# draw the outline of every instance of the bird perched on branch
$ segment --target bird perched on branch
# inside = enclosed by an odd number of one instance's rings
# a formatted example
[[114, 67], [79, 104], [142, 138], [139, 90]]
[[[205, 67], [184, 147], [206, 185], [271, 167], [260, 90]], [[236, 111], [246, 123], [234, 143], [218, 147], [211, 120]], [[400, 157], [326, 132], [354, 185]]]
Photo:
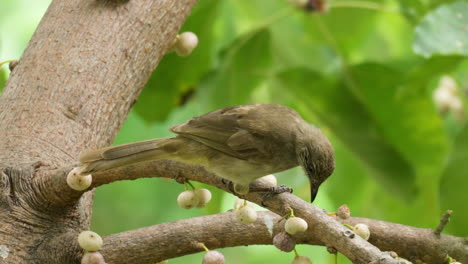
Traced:
[[318, 128], [304, 121], [298, 113], [289, 107], [275, 104], [254, 104], [223, 108], [192, 119], [184, 123], [171, 127], [170, 131], [177, 133], [175, 137], [155, 139], [145, 141], [110, 147], [82, 153], [79, 159], [82, 165], [82, 173], [89, 173], [106, 170], [148, 160], [171, 159], [186, 163], [203, 165], [207, 170], [226, 180], [232, 181], [235, 191], [241, 194], [248, 193], [250, 183], [256, 179], [266, 175], [286, 170], [301, 165], [310, 181], [311, 201], [315, 199], [319, 187], [332, 173], [334, 169], [334, 151], [327, 137], [322, 134]]

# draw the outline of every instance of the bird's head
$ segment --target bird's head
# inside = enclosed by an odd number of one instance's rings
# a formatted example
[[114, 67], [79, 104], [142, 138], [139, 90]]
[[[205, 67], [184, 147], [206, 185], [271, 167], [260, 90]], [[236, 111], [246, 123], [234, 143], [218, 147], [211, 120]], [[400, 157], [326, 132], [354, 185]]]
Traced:
[[298, 141], [296, 145], [296, 151], [299, 163], [303, 168], [309, 179], [311, 195], [311, 202], [313, 202], [318, 192], [320, 185], [331, 175], [335, 168], [334, 153], [333, 147], [327, 137], [323, 135], [319, 129], [314, 126], [307, 124], [308, 125], [305, 129], [301, 129], [302, 135], [298, 137]]

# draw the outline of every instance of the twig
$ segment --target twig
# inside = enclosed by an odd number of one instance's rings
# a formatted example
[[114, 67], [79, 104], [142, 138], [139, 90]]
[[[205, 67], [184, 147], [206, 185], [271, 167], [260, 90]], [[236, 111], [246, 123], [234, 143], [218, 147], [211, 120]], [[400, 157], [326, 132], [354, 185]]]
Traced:
[[399, 256], [409, 260], [415, 263], [445, 263], [446, 256], [449, 255], [455, 258], [462, 263], [468, 263], [468, 251], [462, 237], [457, 237], [443, 234], [439, 237], [435, 237], [433, 233], [433, 229], [426, 229], [413, 227], [392, 223], [371, 219], [355, 217], [351, 217], [341, 222], [354, 226], [360, 223], [368, 225], [371, 232], [369, 242], [375, 245], [382, 251], [395, 251]]
[[[104, 246], [101, 251], [107, 261], [114, 264], [135, 263], [154, 263], [159, 261], [204, 251], [201, 247], [197, 246], [192, 242], [201, 242], [208, 248], [212, 250], [219, 248], [261, 244], [271, 244], [272, 240], [272, 234], [277, 232], [281, 225], [276, 223], [280, 216], [270, 212], [258, 212], [257, 222], [249, 224], [242, 224], [237, 222], [233, 212], [229, 212], [219, 214], [186, 219], [133, 230], [104, 237]], [[316, 243], [320, 242], [315, 238]]]
[[449, 222], [450, 220], [450, 216], [451, 216], [453, 212], [452, 210], [448, 210], [441, 216], [439, 225], [437, 227], [434, 231], [434, 233], [436, 236], [440, 236], [441, 233], [445, 227]]

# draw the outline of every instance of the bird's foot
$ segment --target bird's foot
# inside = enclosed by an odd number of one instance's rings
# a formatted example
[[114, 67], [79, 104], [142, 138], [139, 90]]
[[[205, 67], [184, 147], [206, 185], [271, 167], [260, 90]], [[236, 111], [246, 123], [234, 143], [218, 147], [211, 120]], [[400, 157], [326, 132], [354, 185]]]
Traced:
[[265, 194], [262, 197], [262, 206], [264, 206], [264, 202], [270, 198], [274, 195], [280, 194], [285, 192], [292, 193], [293, 191], [293, 189], [284, 185], [279, 185], [281, 186], [267, 187], [252, 187], [250, 190], [250, 192], [261, 192]]
[[281, 186], [272, 187], [274, 188], [273, 192], [274, 194], [278, 194], [286, 192], [291, 193], [293, 192], [293, 189], [289, 187], [288, 187], [285, 185], [279, 185]]
[[279, 185], [281, 186], [267, 187], [252, 187], [250, 188], [250, 192], [264, 192], [270, 195], [273, 195], [282, 193], [287, 192], [292, 193], [293, 191], [293, 189], [284, 185]]
[[235, 184], [231, 181], [225, 179], [221, 179], [221, 182], [227, 187], [228, 191], [234, 194], [235, 194], [234, 185]]
[[222, 183], [226, 185], [230, 193], [243, 195], [249, 193], [265, 193], [262, 197], [262, 203], [273, 196], [273, 195], [280, 194], [285, 192], [292, 193], [293, 189], [284, 185], [269, 187], [260, 187], [256, 186], [240, 185], [236, 184], [231, 181], [223, 179], [222, 178]]
[[222, 183], [226, 186], [229, 191], [230, 192], [234, 194], [240, 195], [244, 195], [248, 193], [249, 193], [250, 187], [249, 189], [249, 185], [242, 185], [234, 183], [234, 182], [223, 179], [222, 178]]

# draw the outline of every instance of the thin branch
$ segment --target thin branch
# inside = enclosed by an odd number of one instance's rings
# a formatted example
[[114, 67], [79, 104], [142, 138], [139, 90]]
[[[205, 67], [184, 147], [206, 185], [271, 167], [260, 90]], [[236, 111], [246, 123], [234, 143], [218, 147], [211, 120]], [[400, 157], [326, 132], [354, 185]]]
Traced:
[[450, 220], [450, 216], [451, 216], [453, 212], [452, 210], [448, 210], [441, 216], [439, 225], [437, 227], [434, 231], [433, 233], [437, 236], [440, 236], [441, 233], [445, 227], [449, 222]]
[[209, 182], [203, 181], [210, 185], [222, 184], [220, 180], [214, 174], [208, 173], [202, 166], [192, 166], [169, 160], [161, 160], [133, 165], [96, 173], [92, 175], [93, 179], [92, 184], [87, 190], [79, 191], [74, 190], [69, 187], [66, 182], [67, 175], [74, 167], [71, 166], [58, 169], [50, 169], [44, 166], [35, 172], [32, 184], [35, 186], [51, 205], [61, 205], [74, 203], [80, 198], [82, 194], [99, 186], [121, 180], [133, 180], [141, 178], [161, 177], [172, 178], [177, 180], [182, 183], [185, 178], [190, 179], [193, 177], [197, 179], [205, 177]]
[[[204, 251], [196, 246], [194, 242], [202, 242], [210, 249], [251, 245], [260, 244], [271, 244], [272, 240], [272, 234], [276, 234], [279, 228], [278, 221], [280, 217], [274, 213], [268, 212], [258, 212], [257, 222], [249, 224], [241, 224], [237, 222], [233, 212], [226, 213], [180, 220], [116, 234], [104, 237], [104, 246], [101, 252], [108, 263], [120, 264], [129, 263], [153, 263], [167, 259]], [[314, 242], [318, 243], [320, 241], [316, 240]]]
[[[410, 260], [422, 259], [427, 263], [438, 263], [441, 258], [447, 254], [468, 263], [468, 252], [462, 238], [443, 235], [437, 237], [432, 234], [432, 230], [422, 229], [368, 219], [358, 218], [350, 218], [342, 222], [353, 225], [359, 222], [365, 223], [371, 227], [371, 235], [370, 242], [380, 249], [373, 247], [360, 238], [348, 239], [341, 235], [347, 229], [327, 215], [319, 208], [307, 203], [293, 195], [284, 193], [271, 198], [264, 203], [265, 207], [282, 216], [286, 213], [285, 208], [293, 208], [296, 215], [306, 219], [312, 227], [308, 237], [320, 239], [312, 242], [304, 238], [305, 243], [326, 245], [335, 248], [356, 263], [367, 263], [381, 256], [385, 255], [379, 250], [393, 251]], [[121, 180], [132, 180], [140, 178], [161, 177], [173, 178], [181, 182], [186, 179], [197, 181], [212, 185], [229, 192], [228, 188], [218, 177], [208, 172], [202, 166], [189, 165], [170, 160], [147, 162], [93, 174], [93, 182], [91, 188]], [[62, 200], [68, 195], [70, 201], [79, 196], [81, 192], [77, 192], [70, 189], [65, 182], [66, 174], [72, 168], [68, 168], [49, 173], [47, 186]], [[262, 194], [249, 194], [241, 197], [262, 205]], [[165, 255], [151, 255], [154, 257], [163, 256], [163, 258], [171, 258], [176, 255]], [[122, 249], [121, 246], [111, 243], [109, 247]], [[265, 183], [259, 182], [257, 186], [266, 187]], [[223, 247], [211, 245], [211, 248]], [[190, 253], [198, 252], [195, 248]], [[264, 243], [257, 241], [253, 244]], [[435, 247], [442, 250], [434, 250]], [[137, 232], [137, 230], [127, 232]], [[140, 245], [145, 243], [141, 241]]]
[[[280, 216], [271, 212], [258, 212], [257, 221], [251, 224], [241, 224], [236, 221], [233, 212], [193, 218], [166, 223], [111, 235], [104, 238], [104, 247], [101, 252], [109, 263], [152, 263], [202, 251], [192, 242], [203, 242], [211, 249], [251, 245], [271, 245], [273, 236], [282, 230], [284, 222], [280, 222]], [[463, 248], [464, 239], [452, 236], [443, 235], [438, 239], [434, 239], [430, 229], [422, 229], [369, 219], [351, 217], [342, 223], [353, 225], [360, 223], [365, 223], [371, 228], [371, 234], [370, 241], [382, 250], [395, 251], [400, 256], [413, 261], [425, 259], [427, 263], [442, 263], [447, 255], [456, 256], [458, 260], [466, 263], [468, 259], [468, 253]], [[305, 232], [294, 236], [297, 243], [315, 245], [326, 245], [309, 230]]]
[[[294, 209], [295, 215], [303, 218], [310, 224], [313, 237], [318, 237], [328, 246], [332, 246], [351, 260], [356, 263], [368, 263], [372, 261], [386, 261], [389, 263], [397, 263], [387, 254], [382, 252], [377, 248], [366, 241], [357, 236], [351, 238], [345, 235], [348, 230], [343, 225], [332, 219], [321, 209], [302, 200], [294, 195], [287, 193], [276, 195], [265, 201], [262, 200], [262, 195], [257, 193], [250, 193], [242, 197], [243, 198], [262, 205], [272, 211], [280, 215], [286, 214], [284, 208], [290, 207]], [[218, 178], [214, 175], [206, 172], [202, 167], [198, 166], [188, 165], [173, 161], [168, 160], [148, 162], [113, 170], [97, 173], [93, 175], [93, 187], [118, 180], [133, 179], [144, 177], [163, 177], [178, 178], [182, 177], [212, 185], [227, 191], [229, 191], [226, 185]], [[260, 183], [255, 186], [263, 187], [267, 187], [264, 183]]]
[[444, 263], [447, 255], [451, 256], [463, 263], [468, 263], [468, 248], [462, 237], [458, 237], [447, 235], [434, 236], [432, 229], [426, 229], [413, 227], [376, 220], [356, 217], [350, 217], [342, 222], [353, 226], [359, 223], [363, 223], [369, 226], [371, 233], [369, 241], [383, 251], [395, 251], [398, 255], [415, 263], [421, 262], [426, 263]]

